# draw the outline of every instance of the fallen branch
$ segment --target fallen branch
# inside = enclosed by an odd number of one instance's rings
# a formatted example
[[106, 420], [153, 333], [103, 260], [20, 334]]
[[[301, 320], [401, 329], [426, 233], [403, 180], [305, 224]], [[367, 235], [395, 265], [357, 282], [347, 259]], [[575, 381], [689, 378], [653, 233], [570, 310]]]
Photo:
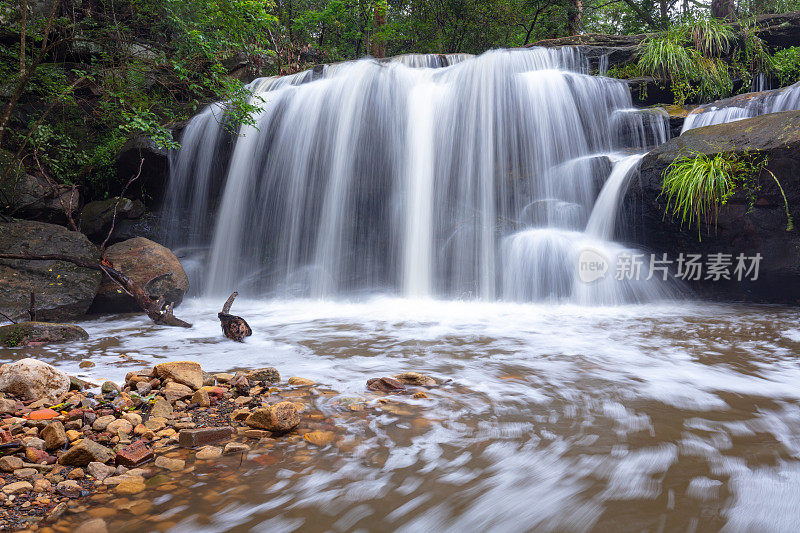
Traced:
[[173, 311], [174, 304], [170, 302], [165, 302], [161, 299], [157, 301], [153, 301], [144, 289], [132, 280], [116, 269], [108, 261], [96, 262], [79, 258], [67, 256], [60, 254], [22, 254], [0, 253], [0, 259], [35, 260], [52, 260], [68, 262], [87, 269], [98, 270], [105, 273], [109, 278], [123, 289], [127, 294], [131, 296], [155, 324], [189, 328], [190, 324], [174, 316]]
[[128, 181], [122, 189], [114, 205], [110, 229], [109, 230], [100, 248], [101, 254], [104, 258], [105, 256], [106, 246], [115, 228], [118, 206], [125, 195], [129, 186], [140, 177], [144, 161], [144, 158], [141, 158], [137, 174], [128, 180]]
[[221, 311], [218, 315], [224, 335], [228, 338], [237, 342], [243, 342], [245, 337], [252, 335], [252, 330], [245, 320], [241, 317], [229, 314], [230, 309], [234, 300], [238, 296], [238, 292], [233, 292], [226, 301]]

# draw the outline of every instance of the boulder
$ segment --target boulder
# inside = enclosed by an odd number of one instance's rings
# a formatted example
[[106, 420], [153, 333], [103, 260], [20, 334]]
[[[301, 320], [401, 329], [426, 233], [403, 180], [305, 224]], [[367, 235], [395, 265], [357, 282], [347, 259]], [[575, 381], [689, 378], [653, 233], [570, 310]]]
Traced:
[[[49, 260], [36, 261], [0, 259], [0, 310], [14, 319], [27, 318], [30, 305], [30, 292], [35, 293], [37, 319], [48, 321], [62, 321], [80, 317], [85, 314], [98, 291], [102, 274], [99, 270], [83, 268], [68, 262]], [[14, 220], [10, 222], [0, 222], [0, 250], [7, 253], [56, 254], [68, 256], [91, 262], [100, 262], [99, 250], [83, 235], [60, 226], [39, 222]]]
[[0, 193], [5, 205], [0, 205], [13, 215], [31, 219], [62, 224], [67, 222], [66, 211], [75, 216], [80, 206], [80, 194], [77, 189], [67, 185], [51, 184], [45, 177], [22, 174], [7, 178], [0, 183]]
[[[142, 237], [138, 237], [109, 246], [106, 251], [106, 257], [115, 267], [142, 287], [153, 300], [163, 298], [178, 305], [189, 287], [188, 278], [178, 259], [168, 248]], [[92, 312], [130, 312], [141, 310], [136, 301], [110, 280], [104, 278], [91, 309]]]
[[70, 386], [69, 377], [63, 372], [46, 363], [30, 358], [26, 358], [18, 361], [0, 366], [0, 391], [15, 395], [28, 400], [36, 400], [43, 399], [49, 402], [55, 403], [59, 397], [68, 391]]
[[668, 253], [668, 259], [676, 260], [679, 254], [702, 254], [704, 261], [708, 254], [721, 253], [751, 257], [761, 254], [758, 280], [700, 280], [691, 284], [693, 289], [710, 298], [786, 303], [800, 303], [800, 234], [797, 229], [786, 231], [787, 222], [783, 197], [770, 173], [764, 172], [758, 177], [759, 187], [752, 210], [745, 194], [740, 192], [731, 197], [719, 210], [716, 227], [704, 232], [699, 240], [696, 226], [681, 226], [680, 221], [665, 214], [666, 198], [661, 195], [664, 170], [677, 158], [695, 152], [713, 155], [723, 152], [746, 153], [761, 152], [769, 158], [767, 168], [779, 179], [795, 223], [800, 222], [800, 111], [785, 111], [729, 123], [692, 129], [653, 150], [643, 158], [638, 178], [633, 179], [625, 197], [623, 215], [630, 223], [618, 226], [628, 229], [617, 237], [658, 254]]
[[116, 204], [116, 217], [115, 228], [123, 220], [135, 220], [140, 218], [144, 215], [145, 207], [141, 201], [115, 197], [104, 200], [88, 202], [81, 211], [80, 220], [80, 230], [94, 242], [101, 243], [106, 237], [114, 219], [114, 209]]
[[0, 326], [0, 346], [12, 347], [25, 346], [34, 346], [45, 344], [67, 342], [78, 340], [85, 340], [89, 337], [85, 330], [75, 325], [39, 322], [24, 322], [15, 324]]

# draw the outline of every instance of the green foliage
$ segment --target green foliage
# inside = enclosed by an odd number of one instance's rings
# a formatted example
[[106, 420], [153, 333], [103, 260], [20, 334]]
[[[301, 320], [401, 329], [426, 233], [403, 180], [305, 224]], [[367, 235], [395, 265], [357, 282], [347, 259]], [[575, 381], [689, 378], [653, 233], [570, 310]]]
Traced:
[[[69, 17], [29, 10], [24, 28], [18, 1], [0, 0], [7, 31], [20, 33], [24, 30], [28, 38], [23, 57], [18, 37], [0, 43], [0, 89], [7, 97], [0, 109], [2, 115], [9, 110], [10, 121], [0, 135], [2, 148], [21, 155], [21, 163], [27, 170], [47, 174], [56, 181], [82, 185], [87, 199], [102, 197], [112, 191], [114, 153], [131, 137], [145, 135], [161, 148], [177, 148], [169, 127], [194, 115], [200, 107], [212, 101], [224, 101], [231, 120], [225, 124], [251, 123], [258, 103], [241, 81], [229, 75], [228, 60], [244, 58], [257, 65], [275, 55], [269, 48], [269, 33], [278, 20], [270, 14], [271, 0], [99, 0], [90, 4], [61, 0]], [[0, 174], [7, 174], [13, 166], [4, 164]], [[25, 103], [24, 111], [17, 111], [21, 102]]]
[[640, 45], [638, 67], [641, 72], [660, 80], [672, 82], [679, 82], [692, 73], [696, 71], [697, 52], [685, 46], [686, 34], [683, 28], [677, 28], [646, 39]]
[[773, 57], [774, 75], [781, 87], [791, 85], [800, 81], [800, 47], [792, 47], [776, 52]]
[[0, 346], [11, 347], [20, 347], [25, 337], [25, 329], [18, 325], [14, 325], [9, 328], [5, 328], [5, 332], [0, 334]]
[[[721, 206], [726, 204], [730, 197], [738, 191], [744, 191], [752, 210], [760, 188], [758, 178], [767, 167], [767, 157], [757, 152], [740, 154], [724, 152], [712, 156], [696, 151], [674, 160], [663, 173], [662, 193], [667, 199], [666, 213], [679, 217], [681, 225], [696, 225], [700, 239], [702, 224], [710, 229], [712, 223], [716, 225], [718, 211]], [[775, 180], [784, 200], [787, 218], [787, 232], [793, 228], [793, 223], [786, 198], [780, 183], [771, 171], [767, 170]]]
[[719, 57], [727, 53], [730, 49], [731, 43], [735, 38], [734, 32], [729, 25], [724, 23], [717, 19], [709, 17], [700, 17], [693, 21], [684, 24], [680, 31], [687, 33], [693, 45], [694, 49], [704, 57], [708, 58]]

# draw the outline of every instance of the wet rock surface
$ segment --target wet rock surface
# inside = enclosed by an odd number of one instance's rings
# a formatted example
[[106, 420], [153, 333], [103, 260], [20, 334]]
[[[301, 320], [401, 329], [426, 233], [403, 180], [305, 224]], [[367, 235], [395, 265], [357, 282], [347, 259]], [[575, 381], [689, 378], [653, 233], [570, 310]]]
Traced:
[[84, 329], [76, 325], [41, 322], [19, 322], [21, 323], [0, 326], [0, 346], [12, 347], [27, 346], [65, 342], [88, 339], [88, 335]]
[[[101, 272], [79, 267], [71, 263], [51, 260], [37, 261], [0, 259], [0, 310], [15, 320], [27, 319], [30, 306], [30, 292], [36, 292], [36, 319], [47, 321], [62, 321], [82, 317], [86, 313], [100, 286]], [[83, 235], [63, 227], [46, 223], [20, 220], [11, 222], [0, 222], [0, 249], [7, 253], [59, 254], [97, 263], [100, 258], [98, 249]]]
[[751, 207], [745, 193], [739, 191], [720, 208], [715, 226], [703, 230], [701, 240], [696, 227], [681, 226], [680, 221], [665, 214], [667, 200], [662, 194], [663, 173], [676, 158], [697, 153], [707, 154], [730, 153], [743, 155], [757, 153], [768, 157], [767, 168], [779, 179], [795, 223], [800, 219], [800, 111], [784, 111], [729, 123], [692, 129], [651, 151], [642, 160], [639, 177], [632, 181], [624, 201], [624, 216], [631, 221], [622, 239], [659, 254], [666, 253], [674, 260], [681, 254], [744, 254], [749, 257], [761, 254], [759, 280], [700, 280], [691, 286], [701, 294], [710, 298], [793, 303], [800, 302], [800, 234], [797, 229], [788, 232], [784, 201], [780, 190], [770, 174], [762, 172], [758, 179], [759, 187], [755, 201]]

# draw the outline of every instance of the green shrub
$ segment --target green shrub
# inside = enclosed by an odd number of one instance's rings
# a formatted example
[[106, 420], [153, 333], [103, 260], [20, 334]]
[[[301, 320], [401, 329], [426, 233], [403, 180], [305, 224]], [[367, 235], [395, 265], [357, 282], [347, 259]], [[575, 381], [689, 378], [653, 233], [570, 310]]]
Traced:
[[[736, 154], [732, 153], [720, 153], [712, 156], [698, 152], [693, 152], [688, 155], [677, 158], [663, 173], [662, 193], [667, 199], [666, 212], [680, 219], [681, 227], [685, 224], [697, 226], [699, 240], [703, 223], [708, 228], [715, 226], [719, 208], [726, 203], [731, 196], [740, 190], [745, 191], [750, 208], [753, 208], [759, 189], [758, 177], [767, 165], [767, 157], [757, 153]], [[776, 176], [767, 170], [775, 181], [783, 197], [787, 216], [787, 232], [794, 228], [785, 194]]]
[[792, 47], [778, 51], [774, 54], [773, 59], [775, 70], [774, 74], [778, 81], [781, 87], [793, 84], [800, 80], [800, 47]]

